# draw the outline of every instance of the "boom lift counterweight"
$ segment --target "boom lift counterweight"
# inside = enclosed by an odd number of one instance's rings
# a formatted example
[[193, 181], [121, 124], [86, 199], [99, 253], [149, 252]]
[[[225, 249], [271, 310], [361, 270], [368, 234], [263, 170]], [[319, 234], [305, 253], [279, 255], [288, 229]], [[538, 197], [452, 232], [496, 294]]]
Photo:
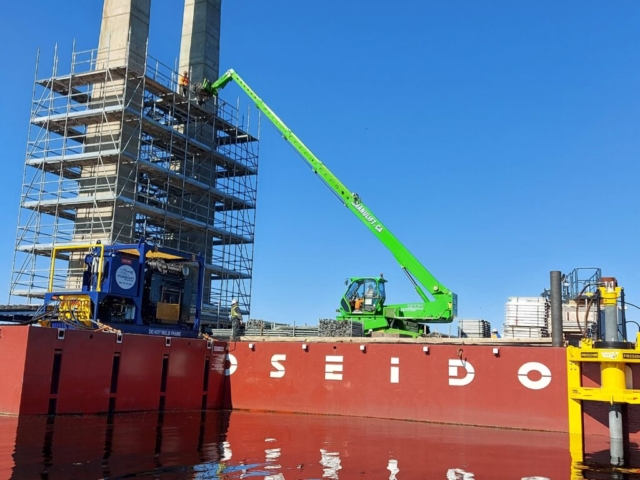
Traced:
[[384, 331], [390, 333], [408, 334], [412, 336], [420, 335], [420, 323], [450, 323], [457, 314], [457, 296], [437, 280], [397, 238], [392, 234], [362, 201], [356, 193], [352, 193], [313, 153], [275, 113], [246, 83], [234, 70], [230, 69], [214, 83], [204, 79], [199, 91], [200, 95], [212, 97], [217, 96], [220, 90], [233, 81], [248, 95], [258, 108], [272, 123], [330, 189], [338, 196], [345, 206], [351, 210], [383, 244], [393, 255], [413, 285], [423, 302], [391, 305], [385, 305], [385, 286], [386, 280], [382, 277], [354, 277], [349, 279], [347, 289], [341, 300], [337, 316], [339, 320], [349, 320], [362, 322], [365, 331]]

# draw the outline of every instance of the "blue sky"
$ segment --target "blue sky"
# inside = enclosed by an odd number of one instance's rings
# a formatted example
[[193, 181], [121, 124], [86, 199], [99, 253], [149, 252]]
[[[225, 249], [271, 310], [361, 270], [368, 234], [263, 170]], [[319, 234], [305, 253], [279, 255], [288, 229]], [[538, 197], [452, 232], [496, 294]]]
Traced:
[[[637, 253], [640, 218], [638, 191], [640, 146], [640, 3], [631, 1], [530, 1], [454, 2], [406, 0], [402, 2], [326, 0], [322, 2], [223, 0], [221, 70], [234, 67], [319, 157], [447, 287], [458, 293], [460, 318], [483, 318], [501, 326], [507, 296], [536, 296], [548, 285], [549, 271], [597, 265], [624, 285], [629, 301], [640, 304], [640, 276]], [[386, 274], [389, 302], [418, 301], [413, 289], [385, 248], [315, 177], [271, 126], [262, 125], [252, 318], [305, 323], [333, 317], [347, 276]], [[64, 9], [56, 2], [12, 2], [4, 7], [0, 22], [3, 74], [0, 78], [0, 131], [4, 148], [0, 219], [5, 231], [0, 238], [0, 292], [8, 293], [36, 52], [41, 47], [41, 72], [49, 70], [55, 42], [59, 44], [62, 65], [67, 65], [74, 38], [80, 50], [97, 47], [102, 1], [67, 0]], [[180, 0], [152, 0], [150, 53], [170, 65], [178, 55], [182, 8]], [[250, 102], [231, 86], [223, 94], [230, 101]], [[628, 318], [640, 321], [640, 312], [631, 310]]]

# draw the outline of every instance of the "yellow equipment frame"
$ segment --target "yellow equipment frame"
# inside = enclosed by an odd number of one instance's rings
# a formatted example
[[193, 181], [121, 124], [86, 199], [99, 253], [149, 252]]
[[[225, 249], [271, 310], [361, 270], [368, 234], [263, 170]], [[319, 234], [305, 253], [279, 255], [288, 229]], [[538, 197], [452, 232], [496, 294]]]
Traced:
[[96, 291], [100, 293], [101, 288], [103, 268], [104, 246], [103, 244], [81, 244], [79, 245], [61, 246], [57, 246], [53, 248], [51, 265], [49, 279], [48, 291], [53, 293], [53, 287], [55, 264], [58, 252], [66, 251], [91, 250], [98, 248], [100, 252], [98, 268], [98, 277]]
[[[640, 389], [627, 389], [626, 378], [626, 364], [640, 364], [640, 333], [637, 334], [635, 349], [627, 349], [594, 348], [592, 340], [583, 339], [579, 347], [568, 346], [567, 351], [568, 410], [569, 418], [570, 451], [575, 470], [584, 460], [583, 401], [593, 401], [624, 404], [640, 404]], [[599, 363], [601, 370], [601, 388], [582, 387], [582, 363]]]

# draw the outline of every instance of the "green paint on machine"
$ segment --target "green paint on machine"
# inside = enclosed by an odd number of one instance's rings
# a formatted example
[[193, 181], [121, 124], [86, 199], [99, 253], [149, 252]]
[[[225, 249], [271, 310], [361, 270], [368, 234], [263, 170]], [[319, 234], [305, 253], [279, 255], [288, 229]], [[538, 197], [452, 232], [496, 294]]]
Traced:
[[413, 285], [422, 302], [386, 305], [385, 279], [381, 277], [352, 277], [347, 280], [347, 289], [340, 302], [337, 319], [362, 322], [365, 332], [381, 331], [415, 337], [421, 335], [422, 323], [451, 323], [457, 314], [457, 296], [434, 277], [431, 273], [383, 224], [362, 201], [359, 195], [350, 191], [247, 84], [232, 68], [216, 81], [212, 82], [205, 79], [199, 90], [199, 95], [206, 97], [217, 96], [220, 90], [233, 81], [250, 97], [257, 107], [274, 125], [281, 134], [293, 147], [320, 178], [393, 255]]

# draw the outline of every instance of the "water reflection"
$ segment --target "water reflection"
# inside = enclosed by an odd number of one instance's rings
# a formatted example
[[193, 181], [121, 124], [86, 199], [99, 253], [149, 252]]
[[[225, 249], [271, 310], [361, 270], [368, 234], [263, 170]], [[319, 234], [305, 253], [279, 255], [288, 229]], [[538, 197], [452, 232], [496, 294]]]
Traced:
[[568, 451], [567, 435], [438, 425], [398, 421], [359, 418], [235, 412], [189, 412], [156, 414], [123, 414], [112, 417], [56, 417], [52, 423], [46, 417], [9, 418], [0, 416], [0, 479], [115, 479], [134, 478], [183, 479], [230, 479], [255, 478], [267, 480], [304, 479], [359, 479], [366, 478], [392, 480], [439, 479], [445, 480], [611, 478], [572, 467]]

